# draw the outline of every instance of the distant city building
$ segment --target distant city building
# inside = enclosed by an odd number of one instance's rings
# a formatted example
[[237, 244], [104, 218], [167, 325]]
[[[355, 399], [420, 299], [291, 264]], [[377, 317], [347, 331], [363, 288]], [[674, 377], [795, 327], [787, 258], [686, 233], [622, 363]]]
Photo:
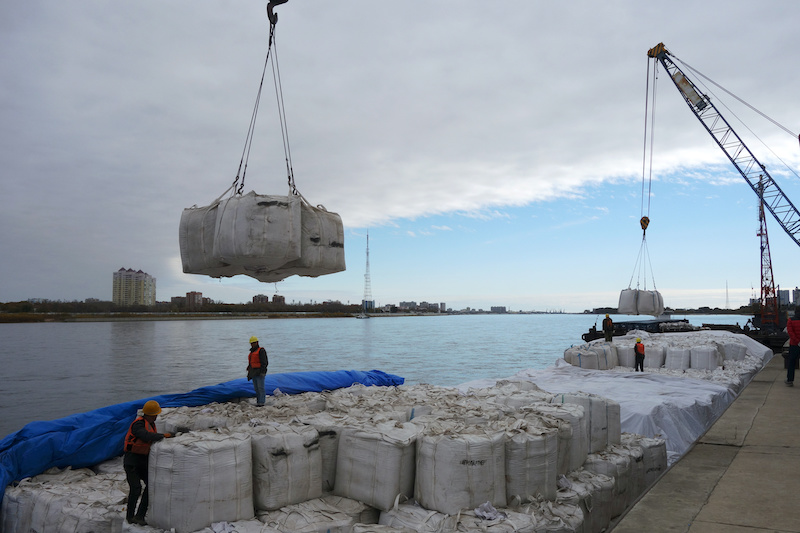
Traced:
[[269, 296], [263, 294], [259, 294], [252, 297], [252, 303], [257, 304], [264, 304], [269, 303]]
[[790, 302], [790, 291], [788, 290], [778, 290], [777, 293], [778, 293], [779, 305], [784, 306], [788, 306]]
[[186, 299], [185, 303], [187, 309], [192, 310], [202, 308], [204, 301], [202, 293], [193, 291], [186, 293]]
[[490, 309], [491, 313], [507, 313], [507, 308], [504, 306], [491, 306]]
[[800, 288], [796, 287], [792, 292], [792, 301], [795, 306], [798, 306], [800, 303]]
[[115, 305], [122, 306], [132, 306], [136, 305], [149, 306], [155, 305], [156, 301], [156, 279], [141, 270], [136, 271], [132, 269], [121, 268], [113, 274], [113, 280], [112, 301]]
[[446, 306], [444, 302], [441, 302], [439, 305], [439, 311], [442, 313], [446, 312]]
[[374, 311], [375, 309], [375, 301], [373, 300], [362, 300], [362, 309], [365, 311]]
[[272, 303], [275, 304], [285, 304], [285, 296], [275, 294], [272, 299]]
[[398, 305], [399, 310], [400, 309], [416, 309], [417, 305], [416, 302], [412, 301], [404, 301], [406, 302], [401, 301]]
[[170, 302], [172, 302], [170, 303], [179, 307], [185, 307], [186, 303], [186, 297], [184, 296], [172, 296]]

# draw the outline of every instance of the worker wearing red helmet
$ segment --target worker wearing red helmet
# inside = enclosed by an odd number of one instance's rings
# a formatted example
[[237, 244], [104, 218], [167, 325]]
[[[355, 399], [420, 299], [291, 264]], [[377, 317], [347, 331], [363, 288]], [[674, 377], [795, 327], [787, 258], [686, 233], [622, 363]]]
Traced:
[[[149, 453], [152, 443], [174, 436], [169, 433], [158, 433], [155, 424], [156, 419], [161, 410], [159, 403], [154, 400], [149, 400], [144, 405], [142, 410], [143, 414], [135, 419], [130, 426], [125, 438], [123, 464], [130, 489], [129, 493], [126, 518], [128, 523], [146, 525], [145, 517], [148, 506], [148, 469]], [[141, 494], [141, 500], [137, 511], [136, 506]]]

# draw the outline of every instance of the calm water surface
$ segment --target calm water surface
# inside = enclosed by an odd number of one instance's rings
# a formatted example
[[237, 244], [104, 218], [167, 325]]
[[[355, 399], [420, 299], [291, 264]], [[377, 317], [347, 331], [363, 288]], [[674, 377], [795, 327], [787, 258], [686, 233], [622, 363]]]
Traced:
[[[270, 357], [269, 373], [317, 370], [380, 370], [403, 377], [407, 384], [457, 385], [478, 378], [505, 378], [527, 368], [541, 369], [552, 365], [570, 345], [583, 343], [580, 336], [603, 317], [565, 314], [561, 315], [470, 315], [411, 317], [377, 317], [367, 320], [340, 318], [151, 321], [13, 324], [0, 324], [0, 438], [35, 420], [50, 420], [114, 404], [162, 394], [178, 393], [243, 377], [251, 334], [260, 338]], [[747, 315], [696, 315], [687, 317], [692, 324], [713, 323], [746, 323]]]

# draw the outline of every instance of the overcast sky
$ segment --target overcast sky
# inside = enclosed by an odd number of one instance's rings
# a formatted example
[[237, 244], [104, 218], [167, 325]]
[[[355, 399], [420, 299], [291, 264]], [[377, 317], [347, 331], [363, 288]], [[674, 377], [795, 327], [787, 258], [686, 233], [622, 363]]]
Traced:
[[[265, 58], [269, 28], [264, 1], [139, 0], [135, 2], [10, 0], [0, 3], [0, 303], [41, 297], [56, 300], [111, 299], [113, 272], [121, 268], [141, 269], [156, 278], [159, 302], [193, 291], [226, 303], [248, 302], [255, 294], [282, 294], [288, 302], [327, 301], [360, 302], [364, 294], [366, 233], [369, 229], [372, 294], [378, 306], [404, 300], [444, 302], [451, 307], [578, 311], [617, 304], [619, 291], [637, 283], [635, 268], [640, 251], [647, 50], [662, 41], [678, 57], [796, 133], [800, 130], [798, 32], [800, 2], [720, 0], [698, 2], [467, 0], [292, 0], [278, 7], [276, 40], [295, 179], [299, 191], [309, 200], [341, 215], [345, 228], [346, 272], [315, 278], [292, 277], [273, 285], [242, 276], [222, 280], [182, 273], [177, 231], [183, 208], [207, 205], [227, 189], [237, 172]], [[668, 306], [740, 306], [759, 293], [760, 260], [756, 196], [733, 168], [661, 70], [657, 93], [647, 288], [660, 289]], [[267, 75], [244, 189], [263, 194], [288, 193], [274, 86]], [[748, 129], [731, 122], [791, 199], [800, 203], [800, 181], [777, 160], [773, 150], [796, 173], [800, 164], [799, 141], [728, 99], [724, 101], [767, 145], [751, 140]], [[776, 282], [786, 289], [800, 284], [798, 247], [770, 217], [770, 241]]]

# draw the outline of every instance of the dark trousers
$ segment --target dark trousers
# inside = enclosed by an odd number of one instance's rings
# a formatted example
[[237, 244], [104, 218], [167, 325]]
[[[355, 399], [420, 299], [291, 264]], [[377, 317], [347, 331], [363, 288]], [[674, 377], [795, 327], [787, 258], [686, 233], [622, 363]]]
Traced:
[[605, 342], [612, 342], [613, 332], [611, 331], [604, 331]]
[[644, 355], [636, 354], [635, 357], [635, 371], [641, 371], [643, 372]]
[[787, 369], [787, 382], [794, 382], [795, 368], [797, 365], [798, 358], [800, 357], [800, 345], [790, 345], [789, 347], [787, 359], [786, 363]]
[[[146, 514], [148, 506], [148, 455], [132, 454], [128, 453], [124, 460], [124, 468], [126, 475], [126, 479], [130, 487], [127, 510], [127, 519], [129, 523], [134, 516], [140, 518], [144, 518]], [[140, 496], [141, 495], [138, 511], [136, 511], [136, 506]], [[142, 489], [142, 483], [145, 485]]]

